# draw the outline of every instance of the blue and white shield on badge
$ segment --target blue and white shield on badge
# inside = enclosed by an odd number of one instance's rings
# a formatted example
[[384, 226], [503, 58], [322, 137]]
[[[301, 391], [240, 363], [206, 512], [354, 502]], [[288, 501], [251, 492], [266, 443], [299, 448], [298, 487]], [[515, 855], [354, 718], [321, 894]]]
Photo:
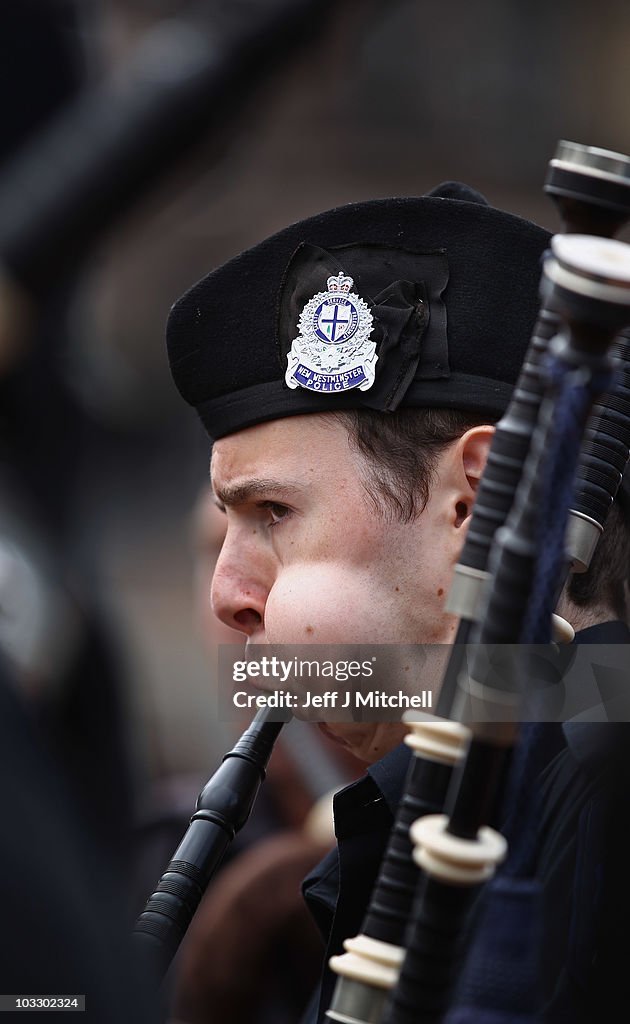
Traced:
[[347, 297], [334, 295], [327, 298], [317, 306], [313, 319], [313, 324], [316, 336], [322, 341], [329, 344], [341, 344], [354, 336], [359, 324], [359, 313], [355, 304]]
[[298, 387], [321, 393], [343, 392], [356, 388], [367, 390], [375, 381], [376, 345], [368, 340], [373, 330], [373, 317], [366, 303], [355, 293], [350, 292], [354, 280], [341, 272], [336, 276], [328, 278], [326, 292], [317, 293], [304, 307], [298, 321], [298, 337], [292, 342], [285, 379], [288, 386], [294, 389]]

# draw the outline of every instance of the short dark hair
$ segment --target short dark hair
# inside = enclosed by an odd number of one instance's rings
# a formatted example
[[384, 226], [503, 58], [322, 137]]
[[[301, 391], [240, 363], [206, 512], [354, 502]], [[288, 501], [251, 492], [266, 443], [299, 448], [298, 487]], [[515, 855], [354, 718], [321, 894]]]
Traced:
[[335, 413], [334, 417], [347, 428], [351, 448], [365, 458], [367, 469], [363, 483], [370, 499], [379, 513], [393, 521], [412, 522], [424, 509], [428, 501], [439, 457], [446, 448], [473, 426], [494, 422], [491, 416], [446, 409], [432, 409], [403, 408], [391, 414], [364, 409]]
[[[347, 428], [351, 448], [363, 456], [366, 464], [364, 487], [377, 512], [392, 521], [411, 522], [426, 508], [439, 458], [443, 451], [472, 427], [493, 422], [493, 417], [446, 409], [427, 409], [405, 408], [390, 414], [365, 409], [334, 413], [335, 418]], [[567, 597], [579, 607], [610, 609], [623, 620], [627, 614], [626, 590], [630, 569], [630, 531], [627, 517], [618, 502], [614, 502], [605, 529], [587, 573], [572, 576], [568, 586]]]
[[630, 571], [630, 533], [627, 516], [619, 502], [615, 501], [612, 505], [607, 518], [604, 531], [598, 543], [588, 573], [572, 575], [568, 588], [568, 597], [577, 606], [590, 608], [599, 606], [611, 607], [620, 619], [626, 620], [628, 613], [627, 588]]

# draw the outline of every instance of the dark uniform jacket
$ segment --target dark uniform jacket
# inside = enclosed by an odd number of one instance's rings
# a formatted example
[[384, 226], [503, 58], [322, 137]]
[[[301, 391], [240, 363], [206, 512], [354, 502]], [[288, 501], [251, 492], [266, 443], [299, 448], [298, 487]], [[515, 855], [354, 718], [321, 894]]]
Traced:
[[[506, 963], [492, 974], [506, 979], [500, 999], [513, 1000], [514, 1016], [526, 1009], [522, 998], [537, 1002], [537, 1018], [556, 1023], [600, 1020], [604, 1003], [612, 1005], [619, 980], [627, 973], [621, 966], [630, 944], [624, 935], [630, 883], [626, 883], [622, 841], [627, 815], [626, 763], [630, 761], [630, 731], [625, 725], [568, 723], [562, 727], [552, 724], [535, 727], [547, 743], [547, 764], [537, 779], [541, 803], [535, 819], [516, 820], [506, 812], [500, 826], [509, 842], [510, 854], [504, 868], [509, 874], [510, 856], [536, 830], [534, 873], [542, 889], [542, 948], [526, 949], [541, 985], [538, 995], [518, 993], [518, 979], [529, 976], [522, 963], [510, 966], [509, 958], [520, 954], [505, 942]], [[332, 955], [343, 952], [343, 940], [359, 933], [402, 791], [410, 756], [408, 747], [401, 745], [368, 769], [364, 777], [338, 793], [333, 804], [338, 845], [305, 879], [302, 893], [326, 944], [325, 965]], [[496, 957], [496, 936], [484, 934], [484, 903], [489, 897], [485, 887], [476, 907], [470, 929], [474, 937], [467, 959], [483, 961], [488, 939]], [[580, 643], [605, 644], [630, 642], [630, 632], [622, 623], [612, 622], [582, 631], [577, 638]], [[320, 987], [301, 1024], [320, 1024], [330, 1004], [336, 978], [326, 965]], [[473, 1013], [461, 1020], [489, 1019], [482, 1013]], [[466, 985], [459, 997], [466, 1002]], [[472, 986], [480, 987], [478, 976]]]

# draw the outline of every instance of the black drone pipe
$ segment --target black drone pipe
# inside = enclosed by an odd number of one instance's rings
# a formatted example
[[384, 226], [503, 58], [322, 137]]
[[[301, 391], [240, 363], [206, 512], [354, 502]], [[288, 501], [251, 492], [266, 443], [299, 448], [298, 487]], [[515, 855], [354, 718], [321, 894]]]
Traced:
[[[456, 569], [446, 608], [461, 617], [457, 634], [438, 699], [437, 714], [450, 717], [466, 644], [482, 612], [489, 575], [489, 557], [495, 532], [503, 526], [511, 510], [546, 387], [541, 372], [551, 338], [556, 334], [561, 320], [551, 298], [542, 302], [526, 355], [509, 407], [497, 424], [466, 538]], [[611, 239], [630, 218], [630, 157], [604, 150], [562, 141], [549, 164], [544, 189], [553, 199], [561, 216], [564, 234], [584, 233]], [[594, 413], [577, 481], [585, 490], [576, 505], [570, 531], [570, 560], [575, 571], [586, 571], [591, 558], [630, 451], [630, 418], [626, 396], [626, 377], [618, 390], [603, 398]], [[626, 346], [621, 345], [620, 356], [627, 361]], [[603, 475], [605, 493], [597, 490]]]
[[[554, 258], [548, 259], [541, 287], [557, 308], [566, 326], [554, 339], [549, 350], [557, 367], [561, 367], [568, 377], [590, 389], [590, 403], [572, 411], [573, 427], [582, 442], [590, 413], [600, 398], [603, 390], [598, 381], [606, 378], [613, 366], [611, 351], [615, 336], [629, 321], [625, 283], [611, 284], [601, 279], [594, 268], [599, 258], [607, 261], [612, 281], [616, 281], [615, 257], [618, 253], [620, 272], [625, 269], [624, 261], [629, 248], [621, 243], [574, 235], [556, 236], [553, 242]], [[523, 621], [529, 601], [534, 569], [540, 555], [541, 467], [547, 452], [558, 447], [554, 399], [550, 398], [541, 407], [540, 420], [532, 441], [532, 455], [527, 460], [512, 511], [495, 539], [492, 589], [480, 635], [480, 642], [489, 644], [518, 643], [523, 637]], [[573, 249], [569, 244], [572, 238], [586, 254], [584, 271], [575, 272], [570, 262]], [[577, 471], [580, 451], [564, 452], [563, 471], [571, 476], [568, 461], [572, 458]], [[571, 510], [567, 507], [565, 525]], [[530, 642], [544, 642], [541, 637]]]
[[580, 574], [588, 570], [612, 504], [619, 490], [630, 452], [630, 334], [621, 331], [613, 351], [616, 358], [618, 379], [615, 388], [595, 404], [586, 432], [576, 478], [576, 498], [570, 511], [566, 541], [567, 571]]

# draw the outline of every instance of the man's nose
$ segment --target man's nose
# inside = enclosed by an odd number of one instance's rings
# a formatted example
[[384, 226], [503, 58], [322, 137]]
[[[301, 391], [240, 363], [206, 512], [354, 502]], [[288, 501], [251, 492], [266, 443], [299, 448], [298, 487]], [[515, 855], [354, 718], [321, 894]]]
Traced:
[[211, 601], [214, 614], [226, 625], [251, 637], [263, 626], [265, 606], [271, 583], [270, 567], [265, 564], [264, 558], [260, 558], [231, 542], [228, 535], [217, 561], [211, 587]]

